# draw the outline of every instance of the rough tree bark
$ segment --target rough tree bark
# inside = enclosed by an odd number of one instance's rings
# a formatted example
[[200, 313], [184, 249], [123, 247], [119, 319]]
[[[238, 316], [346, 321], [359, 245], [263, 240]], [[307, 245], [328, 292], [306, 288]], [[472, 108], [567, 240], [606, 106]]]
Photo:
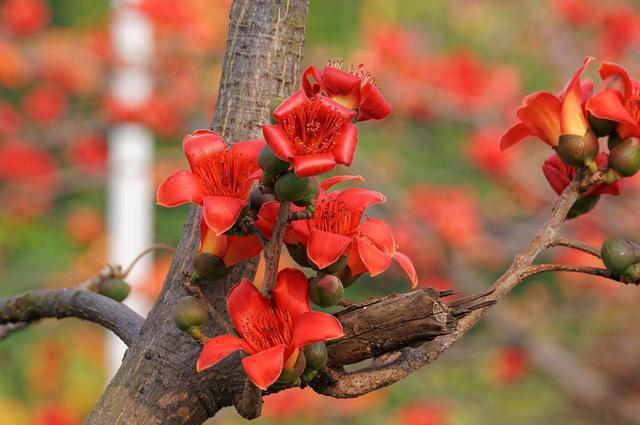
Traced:
[[[213, 415], [222, 407], [239, 403], [245, 378], [240, 368], [237, 355], [231, 356], [219, 366], [197, 375], [195, 368], [199, 348], [195, 342], [176, 328], [173, 322], [173, 309], [177, 300], [186, 293], [183, 287], [184, 272], [191, 270], [191, 257], [199, 242], [198, 210], [194, 207], [189, 214], [177, 253], [158, 299], [135, 342], [126, 353], [121, 367], [86, 421], [87, 424], [134, 424], [138, 425], [181, 424], [198, 425]], [[230, 142], [261, 137], [260, 125], [268, 122], [269, 105], [274, 98], [289, 95], [296, 87], [303, 52], [308, 0], [235, 0], [232, 7], [227, 45], [215, 116], [211, 127]], [[205, 293], [218, 311], [225, 312], [224, 301], [230, 286], [239, 281], [240, 276], [254, 276], [256, 260], [237, 265], [225, 279], [203, 284]], [[206, 333], [210, 335], [224, 332], [213, 323]], [[245, 415], [252, 416], [258, 413], [248, 411]]]

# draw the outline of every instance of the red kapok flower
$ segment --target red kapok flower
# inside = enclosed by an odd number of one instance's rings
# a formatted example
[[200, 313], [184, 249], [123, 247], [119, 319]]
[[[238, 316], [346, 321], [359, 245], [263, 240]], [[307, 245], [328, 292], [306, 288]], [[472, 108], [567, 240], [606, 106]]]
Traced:
[[24, 36], [32, 34], [44, 28], [50, 19], [51, 14], [46, 2], [42, 0], [6, 0], [2, 6], [1, 14], [2, 20], [6, 26], [12, 33]]
[[[370, 218], [362, 221], [363, 214], [369, 206], [384, 202], [386, 199], [381, 193], [360, 188], [352, 188], [341, 191], [326, 192], [329, 188], [338, 183], [348, 180], [362, 180], [361, 176], [338, 176], [327, 179], [320, 184], [321, 192], [317, 199], [314, 217], [307, 220], [296, 220], [290, 224], [285, 237], [285, 243], [295, 244], [299, 243], [306, 247], [307, 258], [320, 269], [326, 268], [340, 259], [343, 255], [348, 257], [348, 264], [354, 277], [367, 271], [372, 276], [376, 276], [390, 268], [392, 258], [396, 260], [408, 275], [414, 288], [417, 284], [417, 276], [411, 260], [404, 254], [396, 250], [396, 244], [389, 226], [382, 219]], [[279, 206], [278, 202], [273, 201], [264, 204], [259, 212], [257, 226], [269, 237], [276, 218]]]
[[586, 106], [587, 110], [596, 117], [602, 118], [618, 122], [617, 132], [621, 138], [634, 137], [640, 136], [640, 81], [631, 78], [626, 70], [622, 67], [614, 63], [608, 62], [603, 62], [599, 70], [600, 75], [605, 82], [606, 88], [602, 91], [588, 100]]
[[261, 172], [257, 163], [257, 155], [264, 144], [262, 140], [238, 142], [229, 148], [220, 135], [208, 130], [198, 130], [183, 139], [183, 149], [191, 168], [191, 172], [183, 170], [176, 172], [163, 181], [157, 191], [157, 203], [168, 208], [191, 202], [202, 205], [204, 221], [217, 235], [221, 235], [234, 225], [246, 204], [254, 182], [260, 178]]
[[280, 159], [291, 162], [295, 173], [300, 176], [309, 176], [321, 174], [331, 170], [338, 164], [350, 165], [354, 156], [358, 139], [357, 128], [351, 121], [355, 112], [333, 101], [328, 97], [317, 95], [309, 99], [303, 91], [298, 91], [279, 105], [274, 113], [279, 125], [263, 125], [263, 132], [266, 142]]
[[[545, 160], [542, 169], [547, 180], [555, 192], [560, 195], [575, 177], [577, 173], [576, 168], [566, 164], [555, 154]], [[623, 180], [619, 179], [613, 183], [601, 185], [592, 190], [591, 194], [596, 195], [607, 194], [617, 196], [621, 194], [623, 186]], [[600, 169], [607, 169], [608, 154], [604, 153], [600, 153], [596, 158], [596, 163]]]
[[223, 260], [224, 264], [227, 268], [232, 266], [243, 260], [255, 257], [262, 251], [262, 246], [259, 240], [253, 235], [242, 236], [238, 235], [218, 235], [207, 226], [203, 219], [201, 219], [201, 237], [200, 252], [205, 252], [215, 255]]
[[266, 299], [248, 279], [244, 279], [232, 288], [227, 299], [227, 307], [232, 321], [240, 337], [228, 335], [217, 336], [206, 343], [197, 362], [197, 371], [199, 372], [213, 366], [231, 353], [240, 350], [250, 354], [241, 361], [247, 375], [256, 386], [265, 390], [276, 381], [285, 367], [294, 365], [300, 351], [305, 345], [338, 338], [344, 335], [340, 322], [329, 314], [312, 311], [309, 304], [307, 279], [301, 271], [287, 267], [278, 273], [277, 282], [273, 290], [273, 300]]
[[375, 79], [371, 73], [363, 71], [363, 65], [352, 67], [346, 72], [342, 70], [343, 61], [332, 61], [326, 65], [322, 73], [314, 66], [309, 67], [303, 72], [301, 80], [301, 87], [310, 98], [319, 93], [326, 96], [348, 108], [358, 110], [358, 121], [363, 121], [371, 119], [383, 119], [391, 113], [392, 109], [375, 84]]
[[593, 86], [590, 80], [581, 81], [581, 77], [587, 65], [593, 58], [587, 57], [582, 65], [567, 84], [562, 92], [557, 96], [548, 92], [536, 92], [525, 97], [523, 104], [517, 111], [518, 122], [506, 131], [500, 138], [500, 146], [503, 151], [529, 136], [534, 136], [553, 148], [558, 145], [560, 136], [564, 134], [571, 134], [584, 136], [589, 128], [588, 122], [582, 107], [583, 101], [590, 96]]

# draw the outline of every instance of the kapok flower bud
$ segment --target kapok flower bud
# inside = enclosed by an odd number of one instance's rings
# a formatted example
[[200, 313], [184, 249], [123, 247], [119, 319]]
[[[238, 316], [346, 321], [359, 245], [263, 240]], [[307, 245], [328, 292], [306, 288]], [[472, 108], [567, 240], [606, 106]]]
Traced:
[[623, 177], [630, 177], [637, 173], [640, 169], [640, 140], [636, 138], [628, 138], [615, 146], [611, 151], [609, 155], [608, 162], [609, 167], [614, 170]]
[[347, 264], [341, 271], [337, 273], [342, 283], [345, 288], [350, 286], [354, 284], [362, 274], [360, 274], [354, 275], [351, 270], [349, 266]]
[[281, 97], [274, 98], [270, 105], [270, 110], [269, 114], [270, 118], [270, 122], [273, 126], [274, 125], [278, 124], [278, 122], [274, 115], [275, 110], [279, 107], [278, 106], [285, 100]]
[[307, 345], [304, 349], [304, 353], [306, 358], [307, 364], [307, 370], [312, 370], [316, 371], [324, 367], [327, 361], [327, 348], [325, 342], [320, 342], [316, 343]]
[[178, 301], [174, 312], [174, 318], [176, 326], [181, 330], [188, 333], [193, 328], [199, 328], [206, 322], [208, 315], [206, 308], [193, 296], [185, 296]]
[[605, 241], [601, 248], [601, 254], [602, 260], [606, 268], [611, 271], [622, 274], [631, 266], [640, 262], [640, 245], [628, 240], [621, 238], [612, 238]]
[[292, 172], [288, 172], [277, 178], [275, 185], [275, 195], [277, 200], [282, 202], [286, 201], [297, 202], [305, 199], [314, 193], [316, 189], [313, 184], [314, 183], [312, 179], [308, 177], [300, 177]]
[[335, 305], [342, 300], [344, 293], [344, 288], [339, 278], [333, 275], [325, 275], [317, 276], [309, 280], [309, 290], [310, 300], [315, 304], [321, 307], [329, 307]]
[[600, 195], [589, 195], [580, 198], [575, 202], [567, 215], [567, 219], [572, 219], [589, 212], [593, 210], [597, 204], [600, 198]]
[[291, 258], [298, 264], [302, 267], [311, 267], [311, 264], [307, 256], [306, 251], [306, 247], [300, 243], [294, 244], [286, 244], [287, 250]]
[[616, 133], [613, 133], [608, 137], [607, 142], [609, 150], [610, 151], [612, 151], [616, 146], [622, 142], [622, 138]]
[[636, 264], [631, 265], [623, 274], [624, 277], [633, 281], [636, 282], [640, 281], [640, 263], [636, 263]]
[[213, 254], [205, 252], [200, 252], [195, 255], [193, 262], [194, 269], [200, 277], [211, 280], [220, 278], [226, 275], [229, 271], [221, 258]]
[[289, 386], [294, 384], [299, 378], [305, 370], [307, 363], [305, 355], [302, 351], [300, 351], [294, 364], [289, 367], [285, 366], [276, 382], [276, 383]]
[[282, 160], [277, 157], [271, 148], [266, 144], [260, 151], [258, 157], [258, 164], [263, 171], [271, 175], [277, 176], [287, 171], [290, 167], [290, 163]]
[[572, 134], [564, 134], [560, 136], [558, 146], [556, 147], [556, 151], [559, 157], [567, 164], [576, 167], [583, 166], [587, 160], [592, 160], [598, 154], [599, 146], [597, 139], [592, 131], [589, 131], [583, 136]]
[[315, 211], [315, 205], [317, 198], [320, 193], [320, 188], [316, 180], [307, 177], [308, 181], [308, 186], [305, 197], [300, 200], [294, 202], [295, 206], [305, 207], [314, 206]]
[[121, 302], [127, 297], [130, 291], [130, 286], [124, 281], [120, 279], [107, 279], [99, 283], [97, 287], [97, 292], [102, 295], [112, 299], [116, 301]]
[[615, 121], [602, 118], [593, 115], [589, 113], [588, 120], [591, 128], [598, 137], [603, 137], [608, 136], [612, 134], [616, 131], [618, 123]]
[[252, 210], [259, 211], [261, 206], [267, 202], [274, 201], [276, 197], [272, 194], [264, 192], [258, 187], [255, 187], [250, 194], [250, 206]]

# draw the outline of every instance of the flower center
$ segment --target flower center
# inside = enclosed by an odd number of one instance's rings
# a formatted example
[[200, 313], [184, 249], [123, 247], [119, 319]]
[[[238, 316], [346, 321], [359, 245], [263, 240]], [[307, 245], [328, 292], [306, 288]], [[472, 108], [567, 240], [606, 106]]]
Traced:
[[318, 230], [334, 233], [342, 235], [348, 235], [351, 231], [351, 211], [345, 206], [344, 202], [329, 198], [319, 200], [316, 204], [316, 211], [314, 217], [310, 221], [311, 227]]
[[357, 76], [360, 80], [361, 87], [365, 86], [367, 83], [377, 88], [374, 75], [370, 72], [364, 70], [364, 64], [359, 65], [354, 67], [353, 65], [350, 66], [348, 72], [353, 75]]
[[245, 158], [240, 154], [229, 151], [222, 151], [202, 160], [197, 163], [192, 171], [199, 176], [205, 188], [205, 191], [211, 196], [222, 196], [240, 198], [247, 198], [253, 184], [253, 180], [248, 177], [257, 170], [257, 166]]
[[303, 155], [319, 153], [324, 153], [332, 150], [341, 134], [346, 120], [340, 114], [337, 109], [325, 104], [321, 102], [319, 97], [315, 96], [311, 101], [291, 112], [281, 120], [280, 124], [292, 142], [297, 153]]
[[242, 335], [245, 340], [255, 352], [264, 351], [281, 344], [289, 345], [292, 339], [292, 321], [287, 311], [282, 311], [270, 306], [265, 314], [248, 318], [242, 324]]

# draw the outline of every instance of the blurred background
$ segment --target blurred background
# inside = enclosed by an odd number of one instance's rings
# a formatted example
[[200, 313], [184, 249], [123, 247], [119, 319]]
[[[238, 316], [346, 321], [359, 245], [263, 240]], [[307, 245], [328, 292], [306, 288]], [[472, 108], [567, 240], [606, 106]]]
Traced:
[[[365, 64], [395, 111], [385, 122], [361, 124], [358, 157], [348, 173], [365, 175], [365, 186], [384, 192], [390, 201], [370, 213], [391, 220], [400, 249], [413, 257], [422, 285], [471, 293], [487, 288], [547, 218], [556, 196], [542, 176], [541, 164], [550, 153], [542, 143], [527, 141], [504, 153], [498, 151], [498, 137], [512, 122], [523, 95], [535, 90], [559, 90], [587, 55], [622, 63], [638, 76], [640, 52], [640, 3], [629, 0], [527, 0], [509, 3], [501, 0], [311, 0], [305, 64], [321, 67], [330, 59], [344, 59], [346, 64]], [[185, 164], [181, 150], [182, 135], [208, 126], [215, 102], [228, 21], [230, 0], [0, 0], [0, 297], [35, 288], [70, 287], [95, 274], [109, 261], [125, 265], [153, 242], [177, 243], [188, 207], [166, 209], [154, 206], [154, 191], [161, 179]], [[519, 287], [440, 360], [390, 388], [353, 400], [332, 400], [305, 390], [289, 390], [267, 397], [261, 424], [387, 424], [408, 425], [536, 424], [591, 425], [625, 423], [616, 411], [640, 409], [640, 289], [586, 276], [565, 274], [535, 277]], [[0, 341], [0, 425], [78, 425], [94, 404], [122, 356], [121, 346], [98, 326], [70, 319], [40, 323]], [[640, 181], [627, 178], [623, 196], [603, 198], [593, 212], [569, 222], [565, 233], [597, 245], [610, 236], [640, 237], [638, 217]], [[159, 251], [138, 264], [129, 279], [135, 288], [128, 302], [141, 312], [155, 301], [172, 256]], [[346, 293], [353, 300], [410, 289], [400, 270], [393, 267], [376, 281], [363, 279]], [[545, 259], [575, 264], [598, 265], [591, 257], [556, 247]], [[229, 425], [243, 422], [228, 409], [207, 423]], [[595, 65], [587, 73], [596, 77]]]

